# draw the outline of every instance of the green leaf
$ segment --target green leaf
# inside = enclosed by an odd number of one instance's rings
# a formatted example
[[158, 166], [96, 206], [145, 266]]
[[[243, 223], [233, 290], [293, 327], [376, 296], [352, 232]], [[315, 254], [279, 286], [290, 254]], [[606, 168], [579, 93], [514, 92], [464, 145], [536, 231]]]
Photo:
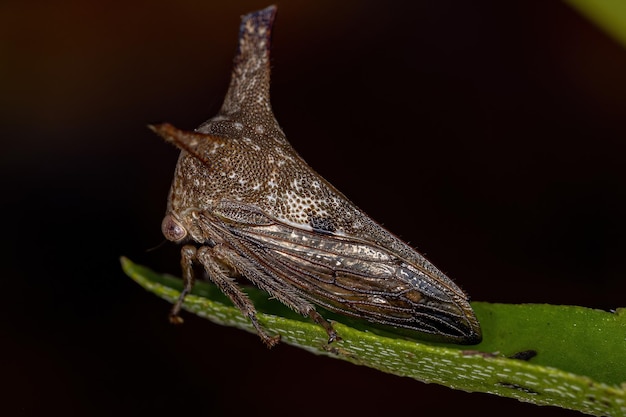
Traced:
[[626, 47], [626, 1], [622, 0], [566, 0], [570, 5], [584, 15], [610, 35], [616, 40], [622, 43]]
[[[477, 302], [471, 303], [483, 328], [484, 342], [471, 347], [424, 342], [414, 338], [411, 333], [373, 327], [369, 324], [322, 312], [324, 316], [331, 319], [342, 340], [327, 344], [327, 333], [319, 326], [296, 314], [278, 302], [268, 299], [265, 293], [253, 287], [245, 289], [259, 311], [258, 320], [271, 333], [280, 333], [283, 342], [320, 354], [371, 367], [385, 372], [467, 391], [489, 393], [542, 405], [553, 405], [595, 415], [626, 416], [626, 309], [621, 309], [613, 313], [573, 306], [538, 305], [534, 304], [514, 305]], [[205, 282], [197, 282], [192, 294], [186, 298], [184, 306], [186, 310], [220, 324], [254, 331], [250, 323], [215, 286]], [[165, 274], [158, 274], [123, 257], [122, 266], [126, 274], [147, 290], [173, 303], [178, 297], [183, 284], [178, 278]], [[511, 358], [529, 356], [531, 351], [537, 354], [528, 360]]]

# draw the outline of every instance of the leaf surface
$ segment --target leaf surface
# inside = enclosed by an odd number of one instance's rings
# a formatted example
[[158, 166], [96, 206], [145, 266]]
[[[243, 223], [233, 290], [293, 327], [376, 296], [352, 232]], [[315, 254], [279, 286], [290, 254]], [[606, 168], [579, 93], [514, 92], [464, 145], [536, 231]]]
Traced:
[[[449, 345], [421, 341], [409, 332], [373, 327], [369, 324], [322, 312], [324, 316], [331, 319], [342, 340], [327, 344], [327, 333], [319, 326], [298, 315], [254, 287], [245, 289], [259, 311], [259, 321], [270, 333], [280, 333], [283, 342], [306, 349], [311, 352], [345, 360], [397, 375], [468, 391], [489, 393], [542, 405], [552, 405], [594, 415], [626, 416], [626, 309], [609, 312], [580, 307], [539, 304], [522, 304], [518, 305], [477, 302], [471, 303], [483, 328], [483, 343], [473, 346]], [[185, 299], [184, 309], [214, 322], [255, 332], [250, 323], [214, 285], [204, 282], [196, 282], [193, 293]], [[170, 302], [178, 298], [182, 284], [181, 280], [170, 275], [156, 273], [123, 257], [121, 261], [124, 272], [145, 289]]]

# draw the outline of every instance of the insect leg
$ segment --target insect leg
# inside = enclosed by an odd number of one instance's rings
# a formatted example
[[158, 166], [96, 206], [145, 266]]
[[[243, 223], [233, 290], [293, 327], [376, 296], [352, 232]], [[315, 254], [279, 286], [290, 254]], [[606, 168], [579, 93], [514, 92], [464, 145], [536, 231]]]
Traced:
[[336, 340], [340, 341], [341, 337], [338, 336], [331, 323], [324, 319], [315, 309], [309, 310], [308, 317], [310, 318], [316, 323], [320, 325], [324, 328], [327, 333], [328, 337], [328, 342], [329, 344]]
[[225, 275], [220, 266], [216, 261], [215, 256], [212, 252], [213, 248], [203, 246], [198, 249], [196, 256], [197, 260], [204, 266], [210, 278], [224, 294], [228, 296], [235, 306], [241, 310], [243, 314], [249, 318], [261, 339], [270, 348], [278, 343], [281, 335], [269, 336], [261, 326], [258, 321], [256, 315], [256, 310], [253, 304], [247, 296], [237, 285], [233, 279]]
[[[289, 307], [300, 314], [311, 319], [316, 323], [320, 325], [326, 330], [328, 337], [328, 344], [336, 340], [340, 340], [331, 323], [326, 320], [317, 312], [312, 304], [299, 296], [296, 292], [288, 288], [280, 283], [285, 281], [278, 270], [264, 268], [262, 264], [255, 263], [247, 257], [241, 256], [225, 249], [221, 246], [213, 247], [215, 256], [230, 266], [235, 270], [282, 303]], [[243, 251], [242, 247], [238, 248]]]
[[169, 317], [170, 322], [174, 324], [179, 324], [183, 323], [183, 319], [179, 315], [183, 303], [186, 296], [192, 290], [195, 280], [193, 270], [193, 263], [196, 258], [196, 248], [191, 245], [184, 245], [181, 250], [181, 264], [184, 287], [179, 297], [173, 306], [170, 312]]

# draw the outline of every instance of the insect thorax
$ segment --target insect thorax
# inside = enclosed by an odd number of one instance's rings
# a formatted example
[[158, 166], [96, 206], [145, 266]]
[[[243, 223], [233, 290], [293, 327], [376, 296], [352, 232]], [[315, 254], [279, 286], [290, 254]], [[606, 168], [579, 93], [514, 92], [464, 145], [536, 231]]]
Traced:
[[198, 158], [186, 152], [181, 152], [171, 193], [171, 209], [176, 213], [191, 207], [209, 210], [224, 200], [256, 207], [277, 220], [301, 227], [315, 229], [323, 232], [340, 233], [359, 229], [361, 212], [341, 194], [310, 168], [285, 140], [282, 132], [262, 124], [252, 126], [221, 116], [201, 126], [202, 133], [208, 133], [224, 140], [213, 140], [209, 137], [199, 145], [197, 151], [203, 159]]

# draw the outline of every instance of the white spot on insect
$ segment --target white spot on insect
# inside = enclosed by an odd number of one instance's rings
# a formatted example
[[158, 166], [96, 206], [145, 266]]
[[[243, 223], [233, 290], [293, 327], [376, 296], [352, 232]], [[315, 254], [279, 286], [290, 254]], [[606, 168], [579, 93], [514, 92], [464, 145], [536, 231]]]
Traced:
[[237, 176], [236, 172], [232, 171], [228, 174], [228, 178], [231, 179], [235, 179]]
[[387, 302], [388, 301], [379, 296], [370, 296], [369, 299], [371, 302], [379, 304], [386, 304]]
[[238, 181], [239, 184], [243, 186], [244, 185], [248, 182], [246, 179], [240, 178]]
[[278, 187], [278, 171], [274, 170], [273, 169], [269, 176], [269, 181], [268, 179], [267, 184], [270, 188], [274, 188]]
[[265, 131], [265, 130], [264, 126], [259, 124], [255, 126], [255, 132], [259, 134], [263, 134]]
[[235, 129], [240, 131], [241, 130], [243, 129], [243, 124], [239, 122], [235, 122], [234, 125]]
[[294, 158], [290, 155], [284, 152], [282, 148], [278, 146], [277, 146], [274, 148], [277, 154], [281, 156], [281, 158], [282, 158], [289, 161], [294, 162]]
[[261, 183], [258, 183], [258, 182], [254, 184], [252, 188], [253, 191], [257, 191], [260, 190], [261, 186]]
[[216, 143], [214, 142], [210, 150], [209, 149], [209, 154], [214, 154], [216, 153], [218, 149], [222, 148], [225, 145], [222, 143]]
[[311, 182], [311, 186], [316, 189], [320, 189], [321, 187], [320, 188], [320, 183], [316, 180], [315, 180]]
[[300, 192], [301, 191], [301, 187], [300, 185], [301, 183], [297, 178], [293, 180], [290, 185], [296, 192]]
[[276, 196], [273, 194], [268, 194], [266, 197], [266, 198], [270, 204], [275, 204], [277, 200]]
[[252, 139], [248, 137], [244, 137], [243, 140], [245, 143], [253, 148], [253, 150], [258, 151], [261, 149], [256, 143], [254, 143], [253, 139]]

